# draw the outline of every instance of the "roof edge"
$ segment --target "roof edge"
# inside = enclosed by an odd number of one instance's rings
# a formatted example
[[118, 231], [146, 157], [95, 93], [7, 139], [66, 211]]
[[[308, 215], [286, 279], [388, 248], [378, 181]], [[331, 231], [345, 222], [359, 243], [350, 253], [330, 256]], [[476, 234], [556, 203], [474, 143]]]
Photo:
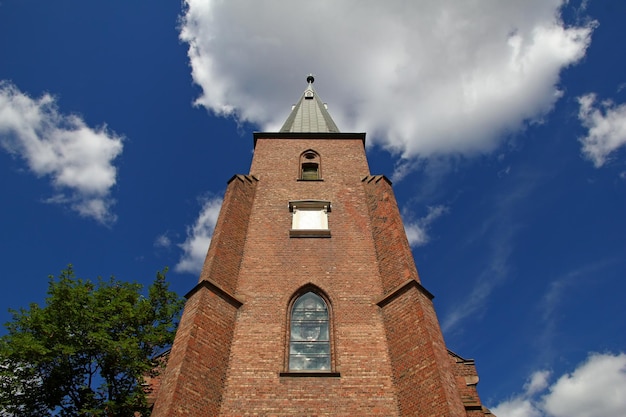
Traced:
[[257, 139], [265, 139], [269, 138], [274, 139], [320, 139], [324, 140], [335, 139], [357, 139], [362, 141], [364, 146], [365, 143], [366, 132], [354, 133], [328, 132], [253, 132], [254, 144], [254, 148], [256, 145]]

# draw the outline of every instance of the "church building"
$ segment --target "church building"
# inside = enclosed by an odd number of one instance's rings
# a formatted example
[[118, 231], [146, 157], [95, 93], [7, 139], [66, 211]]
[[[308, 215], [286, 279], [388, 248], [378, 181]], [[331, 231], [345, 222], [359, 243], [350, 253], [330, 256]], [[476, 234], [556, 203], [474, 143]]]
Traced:
[[235, 174], [229, 181], [208, 253], [197, 285], [186, 295], [187, 301], [166, 366], [155, 385], [152, 417], [275, 416], [398, 416], [477, 417], [492, 414], [482, 406], [476, 388], [479, 379], [473, 362], [447, 350], [432, 302], [433, 295], [421, 284], [390, 182], [384, 175], [370, 175], [365, 149], [365, 133], [341, 133], [313, 87], [314, 77], [307, 77], [307, 87], [279, 132], [254, 132], [254, 154], [249, 174]]

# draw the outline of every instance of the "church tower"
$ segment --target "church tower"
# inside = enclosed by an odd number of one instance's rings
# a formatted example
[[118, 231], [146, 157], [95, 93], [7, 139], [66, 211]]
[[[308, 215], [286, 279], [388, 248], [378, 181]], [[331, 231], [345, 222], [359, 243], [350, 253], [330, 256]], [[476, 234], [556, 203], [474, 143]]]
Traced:
[[370, 175], [364, 144], [365, 133], [341, 133], [313, 87], [314, 77], [307, 77], [307, 87], [279, 132], [254, 133], [254, 154], [249, 174], [234, 175], [229, 182], [208, 253], [197, 285], [186, 296], [187, 302], [167, 364], [155, 387], [154, 417], [191, 416], [398, 416], [477, 417], [491, 414], [481, 404], [476, 389], [478, 378], [473, 363], [447, 350], [432, 303], [433, 295], [421, 284], [389, 179], [383, 175]]

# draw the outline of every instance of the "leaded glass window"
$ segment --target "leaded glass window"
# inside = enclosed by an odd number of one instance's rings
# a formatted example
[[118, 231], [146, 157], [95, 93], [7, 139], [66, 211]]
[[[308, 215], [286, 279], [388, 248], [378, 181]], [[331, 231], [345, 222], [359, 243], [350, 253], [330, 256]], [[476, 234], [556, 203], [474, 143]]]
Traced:
[[330, 360], [329, 317], [327, 305], [320, 296], [312, 292], [307, 292], [298, 298], [294, 303], [291, 314], [289, 361], [289, 371], [331, 371]]

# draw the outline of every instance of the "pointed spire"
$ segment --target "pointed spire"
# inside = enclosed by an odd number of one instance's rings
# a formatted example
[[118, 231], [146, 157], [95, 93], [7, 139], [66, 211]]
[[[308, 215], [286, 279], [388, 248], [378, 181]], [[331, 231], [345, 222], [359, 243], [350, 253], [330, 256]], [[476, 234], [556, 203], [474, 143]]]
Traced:
[[280, 132], [340, 132], [327, 110], [325, 105], [313, 90], [314, 77], [311, 73], [307, 77], [308, 85], [303, 94], [298, 102], [293, 108], [291, 113], [282, 127]]

